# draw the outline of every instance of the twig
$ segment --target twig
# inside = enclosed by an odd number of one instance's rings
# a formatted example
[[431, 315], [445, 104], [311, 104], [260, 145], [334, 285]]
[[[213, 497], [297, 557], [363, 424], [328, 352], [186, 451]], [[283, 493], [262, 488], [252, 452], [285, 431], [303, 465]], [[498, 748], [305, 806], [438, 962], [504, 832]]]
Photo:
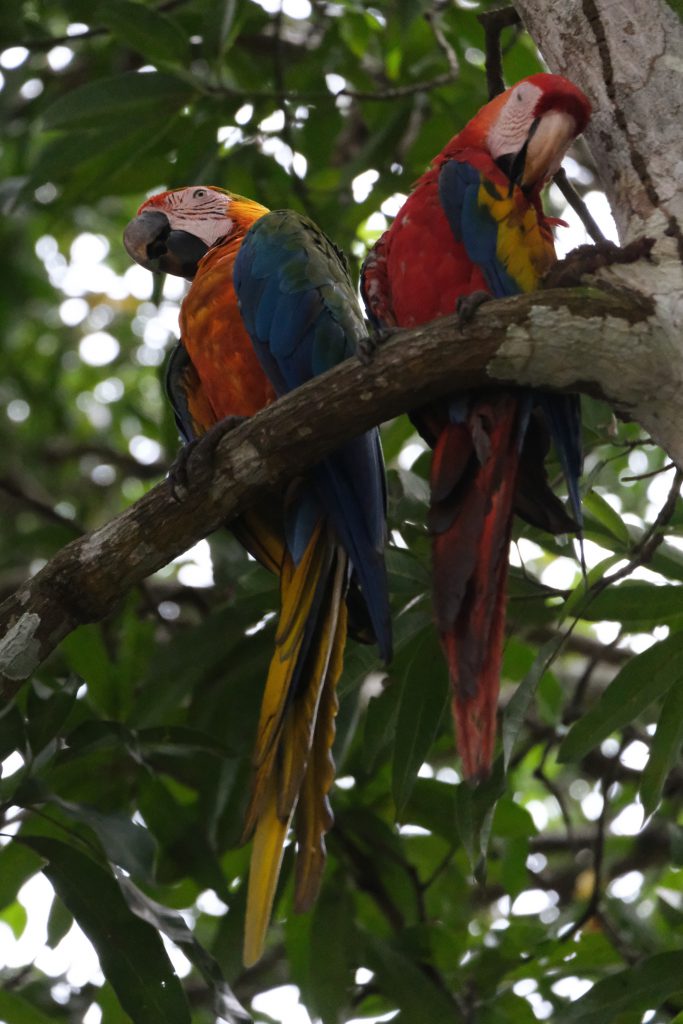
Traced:
[[[290, 103], [333, 102], [340, 96], [371, 102], [386, 102], [433, 90], [452, 83], [453, 77], [450, 71], [436, 76], [434, 78], [400, 86], [374, 90], [360, 90], [349, 88], [343, 88], [337, 92], [318, 90], [295, 92], [288, 92], [286, 98]], [[257, 90], [223, 86], [215, 86], [197, 83], [207, 94], [215, 98], [242, 98], [246, 100], [263, 99], [282, 100], [281, 92], [271, 89]]]
[[40, 457], [52, 462], [56, 461], [62, 462], [87, 456], [96, 456], [135, 475], [141, 479], [156, 479], [165, 474], [168, 468], [168, 460], [156, 460], [150, 463], [141, 464], [131, 455], [124, 451], [114, 449], [108, 446], [97, 442], [84, 443], [73, 443], [58, 441], [48, 442], [40, 453]]
[[663, 527], [667, 525], [674, 513], [683, 478], [683, 471], [677, 469], [667, 498], [655, 520], [651, 526], [634, 546], [632, 557], [626, 565], [616, 572], [599, 580], [590, 588], [582, 605], [579, 614], [583, 613], [588, 605], [609, 586], [628, 576], [638, 567], [647, 563], [664, 540]]
[[596, 832], [593, 850], [593, 886], [591, 895], [586, 906], [575, 922], [560, 935], [560, 940], [565, 943], [574, 935], [592, 918], [599, 912], [602, 895], [603, 869], [608, 808], [608, 796], [610, 787], [614, 779], [614, 766], [619, 760], [619, 754], [610, 761], [602, 780], [601, 785], [603, 803], [596, 827]]
[[587, 590], [580, 606], [571, 623], [548, 656], [543, 667], [543, 672], [547, 671], [562, 651], [587, 609], [600, 593], [619, 580], [629, 576], [639, 566], [648, 563], [659, 545], [663, 542], [664, 536], [662, 529], [669, 521], [674, 513], [683, 477], [683, 471], [677, 470], [667, 499], [651, 527], [641, 538], [634, 547], [632, 557], [626, 565], [612, 575], [603, 577]]
[[569, 181], [564, 168], [560, 168], [554, 176], [553, 180], [569, 204], [579, 217], [588, 234], [596, 244], [608, 241], [583, 201]]
[[440, 14], [443, 4], [440, 0], [435, 0], [430, 9], [425, 12], [424, 17], [431, 29], [438, 47], [445, 56], [453, 81], [459, 76], [460, 70], [459, 64], [456, 53], [446, 37], [440, 23]]
[[453, 859], [457, 851], [457, 847], [451, 847], [440, 863], [435, 867], [431, 874], [420, 884], [423, 891], [428, 890], [431, 886], [441, 875], [447, 868]]
[[621, 478], [621, 482], [636, 482], [649, 479], [675, 468], [675, 464], [672, 462], [669, 463], [657, 469], [651, 470], [650, 472], [636, 475], [624, 476]]
[[449, 71], [436, 76], [432, 79], [376, 91], [370, 91], [350, 89], [345, 88], [336, 93], [335, 97], [340, 95], [359, 100], [376, 101], [384, 101], [397, 99], [423, 92], [427, 92], [439, 87], [453, 83], [453, 74]]
[[53, 506], [35, 496], [28, 493], [20, 483], [9, 477], [1, 477], [0, 482], [0, 489], [25, 506], [46, 519], [68, 529], [72, 533], [79, 535], [83, 533], [85, 529], [75, 519], [62, 514]]
[[520, 24], [520, 16], [513, 7], [504, 7], [478, 14], [477, 19], [483, 27], [485, 35], [485, 65], [489, 99], [493, 98], [505, 90], [505, 85], [502, 67], [501, 36], [503, 30], [507, 27], [515, 26]]
[[[19, 45], [31, 51], [40, 52], [47, 51], [58, 45], [71, 45], [82, 40], [100, 37], [109, 33], [110, 29], [105, 26], [98, 26], [74, 35], [68, 35], [56, 36], [45, 39], [21, 41], [12, 45]], [[153, 9], [158, 13], [165, 13], [185, 4], [188, 0], [166, 0]]]
[[401, 935], [406, 926], [406, 921], [402, 907], [393, 900], [383, 881], [375, 858], [367, 854], [351, 839], [341, 821], [337, 820], [334, 830], [330, 837], [330, 845], [335, 844], [346, 857], [358, 887], [362, 891], [367, 893], [372, 898], [394, 933]]
[[[616, 648], [611, 644], [606, 645], [597, 640], [586, 636], [578, 635], [572, 637], [565, 645], [574, 652], [589, 658], [605, 662], [611, 665], [621, 666], [630, 657], [629, 652]], [[525, 633], [525, 638], [533, 643], [541, 645], [556, 635], [556, 631], [546, 627], [538, 627]]]
[[565, 796], [557, 784], [546, 775], [544, 769], [545, 761], [550, 751], [555, 745], [556, 739], [553, 737], [546, 745], [541, 763], [534, 771], [534, 776], [547, 790], [556, 801], [559, 807], [566, 831], [570, 840], [573, 836], [573, 824], [567, 808]]
[[585, 669], [578, 681], [573, 694], [571, 702], [564, 716], [564, 722], [569, 723], [580, 716], [582, 703], [591, 678], [596, 668], [604, 659], [605, 653], [611, 649], [615, 649], [617, 644], [621, 638], [621, 629], [614, 640], [607, 644], [602, 645], [603, 649], [602, 651], [593, 655], [588, 661]]

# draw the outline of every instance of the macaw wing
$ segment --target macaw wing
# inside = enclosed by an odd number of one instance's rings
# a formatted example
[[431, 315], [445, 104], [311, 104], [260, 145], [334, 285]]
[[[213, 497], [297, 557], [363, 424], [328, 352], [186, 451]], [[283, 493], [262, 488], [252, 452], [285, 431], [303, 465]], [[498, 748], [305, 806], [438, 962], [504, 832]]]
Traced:
[[[367, 333], [342, 254], [310, 220], [291, 211], [276, 211], [259, 219], [246, 234], [235, 263], [234, 282], [242, 317], [262, 366], [278, 394], [283, 394], [331, 368], [354, 354], [357, 341]], [[377, 430], [372, 430], [343, 445], [315, 468], [311, 475], [321, 503], [358, 576], [383, 658], [390, 655], [390, 620], [382, 553], [385, 540], [385, 492], [383, 463]], [[304, 548], [312, 526], [309, 514], [307, 525], [297, 518], [290, 529], [293, 555]]]
[[[505, 187], [492, 181], [478, 168], [466, 160], [450, 160], [444, 164], [439, 176], [439, 198], [456, 240], [462, 242], [470, 259], [481, 268], [492, 295], [502, 297], [534, 289], [539, 285], [540, 270], [552, 256], [552, 245], [540, 230], [537, 214], [531, 209], [526, 216], [516, 210], [513, 194], [506, 195]], [[557, 451], [567, 483], [572, 512], [577, 523], [582, 523], [579, 483], [583, 462], [580, 422], [580, 397], [576, 395], [559, 395], [535, 391], [533, 396], [542, 409]], [[522, 424], [528, 419], [530, 408], [526, 408]], [[544, 481], [538, 480], [539, 488], [543, 488]]]
[[385, 235], [383, 234], [369, 251], [362, 265], [360, 275], [360, 291], [369, 318], [373, 326], [377, 329], [395, 326], [397, 322], [390, 301], [391, 291], [388, 278], [388, 273]]
[[272, 212], [257, 221], [246, 235], [235, 263], [234, 281], [243, 319], [267, 374], [279, 392], [284, 393], [340, 363], [354, 353], [357, 341], [367, 333], [349, 277], [344, 257], [314, 223], [290, 210]]
[[[510, 212], [513, 202], [511, 198], [505, 202], [504, 197], [499, 194], [495, 185], [485, 178], [481, 171], [468, 162], [448, 160], [439, 173], [439, 196], [441, 204], [456, 239], [462, 242], [470, 259], [480, 267], [492, 294], [497, 297], [516, 294], [523, 290], [520, 284], [512, 275], [501, 252], [501, 233], [507, 230], [501, 214]], [[494, 209], [494, 202], [503, 206], [503, 210]]]
[[218, 421], [204, 393], [198, 374], [183, 344], [179, 342], [173, 350], [167, 364], [165, 376], [165, 390], [173, 410], [176, 423], [182, 440], [186, 443], [199, 437]]
[[[186, 444], [202, 436], [218, 421], [206, 396], [195, 368], [183, 344], [179, 342], [173, 350], [167, 365], [165, 377], [165, 389], [174, 413], [175, 420], [182, 440]], [[281, 525], [282, 511], [276, 503], [270, 502], [248, 510], [230, 524], [230, 528], [242, 545], [270, 572], [279, 575], [283, 557], [284, 542]]]

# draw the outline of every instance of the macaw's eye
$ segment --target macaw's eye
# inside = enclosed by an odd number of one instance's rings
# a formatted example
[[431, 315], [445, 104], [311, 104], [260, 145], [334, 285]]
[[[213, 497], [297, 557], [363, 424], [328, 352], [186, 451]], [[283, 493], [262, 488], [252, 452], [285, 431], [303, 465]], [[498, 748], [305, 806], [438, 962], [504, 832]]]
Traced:
[[201, 198], [205, 196], [206, 194], [206, 190], [202, 189], [196, 189], [193, 194], [193, 198]]

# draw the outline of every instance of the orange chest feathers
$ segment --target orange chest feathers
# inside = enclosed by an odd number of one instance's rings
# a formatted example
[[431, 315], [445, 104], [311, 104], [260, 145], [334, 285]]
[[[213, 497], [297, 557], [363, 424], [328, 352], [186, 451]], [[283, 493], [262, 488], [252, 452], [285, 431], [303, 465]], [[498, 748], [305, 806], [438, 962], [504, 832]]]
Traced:
[[233, 269], [240, 242], [238, 238], [232, 243], [211, 249], [203, 259], [181, 308], [180, 323], [182, 341], [195, 368], [205, 396], [217, 420], [227, 416], [251, 416], [274, 400], [275, 394], [259, 362], [241, 317], [233, 284]]

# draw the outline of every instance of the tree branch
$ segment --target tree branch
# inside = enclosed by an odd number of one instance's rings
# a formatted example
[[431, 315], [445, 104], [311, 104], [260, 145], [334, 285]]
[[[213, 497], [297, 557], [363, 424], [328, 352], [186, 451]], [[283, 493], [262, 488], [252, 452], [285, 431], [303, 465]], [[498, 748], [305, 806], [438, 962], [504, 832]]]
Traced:
[[[214, 461], [200, 458], [201, 444], [190, 458], [191, 487], [185, 500], [178, 501], [164, 482], [103, 527], [71, 543], [0, 606], [0, 667], [6, 695], [11, 695], [68, 633], [79, 625], [104, 618], [128, 590], [200, 539], [235, 517], [270, 490], [279, 488], [347, 439], [387, 419], [451, 391], [514, 383], [586, 391], [632, 411], [656, 394], [658, 411], [665, 407], [667, 387], [677, 399], [683, 390], [669, 363], [657, 364], [657, 328], [651, 317], [651, 303], [625, 289], [555, 289], [487, 303], [463, 331], [455, 317], [446, 317], [416, 330], [400, 332], [380, 349], [369, 367], [353, 359], [291, 393], [219, 440]], [[681, 440], [676, 429], [669, 454], [682, 460]], [[630, 364], [614, 374], [626, 344], [631, 355]]]
[[[593, 104], [593, 115], [586, 135], [622, 237], [661, 233], [662, 225], [673, 242], [668, 247], [683, 260], [683, 183], [677, 169], [680, 153], [680, 111], [683, 104], [683, 79], [678, 64], [683, 47], [683, 23], [665, 0], [633, 0], [625, 5], [606, 0], [512, 0], [532, 38], [542, 41], [543, 55], [551, 70], [568, 76], [587, 93]], [[642, 26], [647, 26], [649, 59], [643, 59]]]

